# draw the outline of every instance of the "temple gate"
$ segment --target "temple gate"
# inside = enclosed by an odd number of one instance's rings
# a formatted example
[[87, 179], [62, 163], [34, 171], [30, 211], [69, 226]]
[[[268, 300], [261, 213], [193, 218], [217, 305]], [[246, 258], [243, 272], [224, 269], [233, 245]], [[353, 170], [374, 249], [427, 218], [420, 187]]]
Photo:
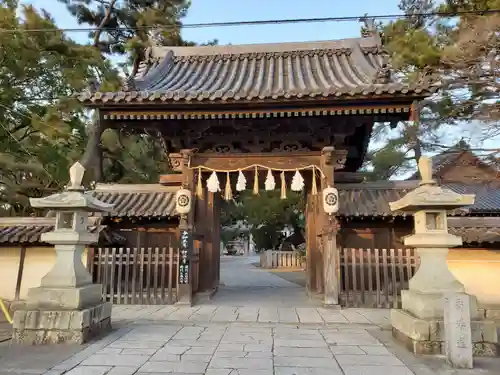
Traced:
[[197, 292], [209, 292], [217, 287], [219, 279], [219, 199], [230, 199], [233, 191], [268, 188], [282, 189], [283, 199], [287, 189], [300, 190], [307, 194], [306, 224], [307, 288], [311, 295], [323, 295], [325, 305], [338, 305], [338, 252], [336, 238], [338, 227], [335, 217], [325, 212], [322, 202], [324, 190], [338, 183], [359, 182], [363, 179], [356, 172], [361, 167], [375, 122], [384, 122], [393, 127], [399, 122], [411, 120], [413, 104], [432, 92], [429, 84], [408, 85], [396, 82], [391, 78], [389, 61], [377, 33], [370, 29], [360, 38], [318, 42], [192, 47], [150, 47], [136, 77], [131, 78], [121, 92], [87, 92], [79, 95], [80, 102], [99, 111], [99, 121], [94, 128], [83, 160], [99, 154], [99, 139], [104, 129], [112, 128], [157, 134], [169, 152], [167, 161], [177, 174], [163, 176], [160, 182], [184, 189], [193, 197], [192, 208], [182, 215], [179, 224], [181, 254], [178, 298], [180, 302], [192, 303], [192, 271], [189, 265], [194, 241], [204, 241], [199, 256]]

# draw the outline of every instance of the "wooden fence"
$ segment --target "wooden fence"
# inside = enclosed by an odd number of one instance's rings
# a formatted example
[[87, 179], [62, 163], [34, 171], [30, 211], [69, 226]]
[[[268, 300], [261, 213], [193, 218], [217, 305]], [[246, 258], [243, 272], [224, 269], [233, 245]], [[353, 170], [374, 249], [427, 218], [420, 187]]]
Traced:
[[[177, 301], [179, 248], [170, 247], [157, 248], [98, 248], [92, 249], [92, 263], [88, 265], [94, 283], [102, 283], [105, 300], [117, 304], [172, 304]], [[199, 264], [199, 247], [195, 247], [191, 261], [193, 293], [197, 291]]]
[[419, 263], [418, 257], [412, 249], [376, 249], [342, 248], [340, 252], [339, 274], [340, 288], [340, 301], [343, 306], [351, 307], [386, 308], [399, 308], [401, 304], [401, 290], [408, 289], [408, 282], [415, 273]]
[[301, 269], [303, 265], [302, 264], [303, 258], [300, 252], [292, 251], [281, 251], [267, 250], [262, 252], [260, 256], [260, 266], [263, 268], [267, 268], [269, 269], [278, 268]]

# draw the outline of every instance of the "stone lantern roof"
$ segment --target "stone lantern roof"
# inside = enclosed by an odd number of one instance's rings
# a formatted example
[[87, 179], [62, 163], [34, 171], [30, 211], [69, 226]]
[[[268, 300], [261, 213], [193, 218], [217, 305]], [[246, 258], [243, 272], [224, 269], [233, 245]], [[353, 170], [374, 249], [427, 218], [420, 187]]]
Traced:
[[85, 193], [81, 183], [86, 169], [77, 161], [70, 169], [70, 184], [65, 192], [58, 193], [42, 198], [30, 198], [30, 204], [36, 208], [48, 208], [59, 211], [77, 211], [100, 212], [108, 212], [112, 210], [114, 206], [114, 204], [105, 203], [95, 198], [89, 193]]
[[392, 211], [407, 211], [414, 212], [424, 210], [450, 210], [465, 206], [473, 205], [475, 200], [475, 194], [460, 194], [439, 186], [436, 181], [432, 179], [432, 162], [430, 158], [426, 157], [421, 157], [418, 166], [422, 179], [418, 187], [404, 196], [403, 198], [389, 204]]

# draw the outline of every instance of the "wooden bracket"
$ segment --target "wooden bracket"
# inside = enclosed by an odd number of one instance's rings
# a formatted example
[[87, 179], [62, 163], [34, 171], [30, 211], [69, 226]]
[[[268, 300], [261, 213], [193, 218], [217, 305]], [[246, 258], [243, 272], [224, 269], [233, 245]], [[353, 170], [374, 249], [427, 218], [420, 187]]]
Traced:
[[347, 159], [348, 151], [346, 150], [336, 150], [333, 146], [329, 146], [322, 149], [322, 154], [325, 158], [325, 165], [333, 165], [335, 169], [343, 169], [345, 165]]
[[182, 155], [179, 153], [170, 153], [168, 156], [169, 162], [173, 170], [173, 171], [180, 172], [182, 171]]

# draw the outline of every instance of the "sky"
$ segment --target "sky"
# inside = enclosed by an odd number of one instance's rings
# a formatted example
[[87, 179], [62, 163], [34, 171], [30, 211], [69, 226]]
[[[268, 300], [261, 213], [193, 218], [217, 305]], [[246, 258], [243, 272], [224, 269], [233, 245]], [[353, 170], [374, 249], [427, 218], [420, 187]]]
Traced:
[[[368, 0], [309, 0], [303, 1], [295, 0], [254, 0], [250, 1], [236, 0], [193, 0], [187, 16], [183, 20], [184, 24], [219, 22], [303, 18], [337, 17], [370, 15], [399, 14], [398, 4], [400, 0], [384, 0], [380, 1]], [[360, 23], [352, 21], [312, 23], [204, 28], [187, 28], [182, 31], [184, 39], [200, 43], [217, 39], [220, 45], [229, 44], [237, 44], [312, 41], [356, 37], [360, 36]], [[79, 26], [63, 5], [57, 0], [24, 0], [23, 3], [48, 10], [61, 28], [78, 28]], [[491, 139], [483, 143], [478, 141], [478, 127], [472, 127], [468, 124], [458, 129], [454, 127], [445, 130], [446, 144], [452, 145], [462, 137], [468, 138], [474, 147], [493, 148], [500, 148], [500, 139]], [[73, 39], [82, 42], [87, 40], [86, 33], [69, 33]]]
[[[186, 24], [216, 22], [243, 21], [273, 19], [310, 18], [327, 17], [360, 16], [366, 13], [370, 15], [391, 14], [400, 13], [397, 5], [399, 0], [385, 0], [381, 1], [365, 0], [343, 1], [333, 0], [254, 0], [250, 1], [236, 0], [192, 0], [192, 5], [183, 21]], [[217, 38], [220, 44], [236, 44], [324, 40], [359, 36], [360, 23], [352, 22], [343, 22], [248, 26], [186, 29], [182, 34], [185, 39], [201, 43]], [[66, 10], [64, 5], [57, 0], [26, 0], [22, 3], [31, 4], [38, 8], [44, 8], [51, 13], [60, 27], [65, 28], [79, 27]], [[75, 34], [70, 35], [74, 38], [85, 38], [85, 33]]]

